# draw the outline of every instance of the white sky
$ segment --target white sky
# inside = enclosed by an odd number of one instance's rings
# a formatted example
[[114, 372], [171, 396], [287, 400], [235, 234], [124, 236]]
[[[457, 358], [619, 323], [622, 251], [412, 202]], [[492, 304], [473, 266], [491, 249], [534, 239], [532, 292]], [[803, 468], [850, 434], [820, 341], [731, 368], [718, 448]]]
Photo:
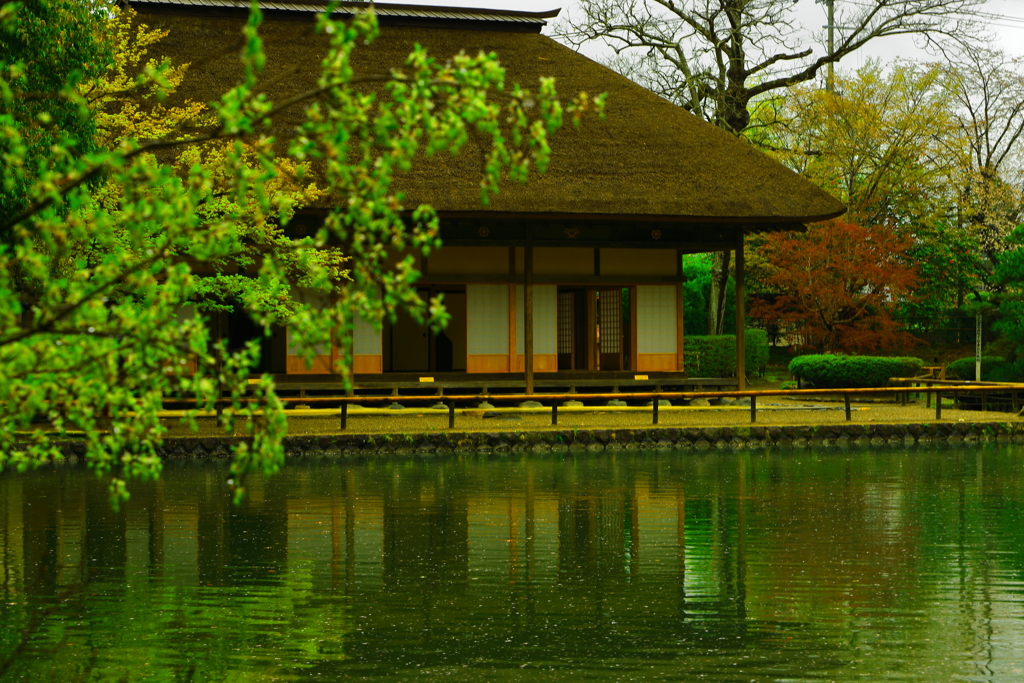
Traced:
[[[1017, 55], [1024, 55], [1024, 0], [987, 0], [983, 10], [987, 14], [983, 19], [994, 38], [993, 45]], [[541, 11], [562, 8], [561, 17], [571, 10], [576, 0], [404, 0], [409, 4], [432, 5], [532, 11]], [[858, 68], [868, 57], [877, 57], [887, 60], [897, 57], [912, 57], [927, 58], [928, 54], [916, 49], [912, 37], [894, 37], [876, 41], [869, 47], [843, 61], [842, 68]], [[800, 4], [800, 15], [808, 30], [817, 30], [826, 23], [824, 6], [816, 3], [812, 0], [797, 0]], [[837, 7], [846, 0], [836, 0]], [[377, 0], [383, 4], [388, 0]], [[595, 54], [588, 50], [588, 54]]]

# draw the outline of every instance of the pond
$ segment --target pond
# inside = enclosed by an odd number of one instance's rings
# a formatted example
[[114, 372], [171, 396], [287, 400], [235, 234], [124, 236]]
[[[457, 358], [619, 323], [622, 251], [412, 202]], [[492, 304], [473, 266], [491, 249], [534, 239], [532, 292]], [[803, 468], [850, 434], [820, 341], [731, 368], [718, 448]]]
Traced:
[[111, 512], [104, 485], [82, 467], [0, 477], [0, 682], [13, 681], [520, 681], [1024, 681], [1024, 450], [1017, 445], [963, 448], [830, 452], [648, 453], [483, 456], [366, 461], [296, 460], [277, 478], [251, 481], [251, 497], [240, 507], [231, 505], [225, 462], [171, 461], [157, 484], [134, 484], [132, 500], [118, 513]]

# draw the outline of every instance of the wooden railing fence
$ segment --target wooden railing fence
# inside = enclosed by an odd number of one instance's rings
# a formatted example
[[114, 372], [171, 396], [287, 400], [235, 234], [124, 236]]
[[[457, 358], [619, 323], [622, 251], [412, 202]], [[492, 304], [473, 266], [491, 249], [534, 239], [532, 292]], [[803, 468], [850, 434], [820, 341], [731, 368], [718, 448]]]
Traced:
[[[930, 408], [934, 394], [935, 419], [942, 419], [942, 397], [953, 397], [954, 405], [961, 395], [980, 394], [983, 410], [987, 410], [991, 398], [995, 395], [1005, 400], [1007, 396], [1014, 413], [1021, 409], [1020, 395], [1024, 393], [1024, 384], [1006, 384], [986, 382], [967, 382], [910, 378], [897, 378], [892, 381], [903, 385], [880, 388], [818, 389], [773, 389], [765, 390], [676, 392], [499, 394], [485, 393], [458, 395], [400, 396], [404, 403], [444, 403], [448, 411], [448, 428], [454, 430], [456, 422], [456, 404], [465, 404], [494, 400], [502, 402], [586, 400], [651, 400], [652, 424], [659, 424], [660, 400], [680, 400], [728, 398], [750, 398], [750, 423], [757, 423], [757, 398], [772, 397], [790, 397], [841, 396], [844, 404], [846, 421], [852, 421], [851, 398], [861, 396], [894, 396], [905, 406], [911, 394], [925, 394]], [[353, 404], [395, 402], [396, 396], [325, 396], [283, 397], [278, 399], [287, 404], [339, 406], [340, 428], [344, 431], [348, 426], [349, 406]], [[573, 412], [595, 412], [606, 411], [608, 406], [574, 406]], [[559, 406], [555, 403], [549, 408], [552, 426], [558, 424]], [[520, 408], [509, 412], [534, 413], [538, 408]], [[171, 399], [179, 404], [184, 399]], [[257, 399], [242, 399], [249, 402]]]

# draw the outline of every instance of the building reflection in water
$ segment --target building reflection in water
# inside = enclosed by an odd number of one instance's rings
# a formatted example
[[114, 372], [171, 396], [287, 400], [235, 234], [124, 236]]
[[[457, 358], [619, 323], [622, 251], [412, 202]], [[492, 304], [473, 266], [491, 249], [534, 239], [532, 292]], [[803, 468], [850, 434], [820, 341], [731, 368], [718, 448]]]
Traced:
[[703, 653], [697, 671], [749, 656], [749, 672], [769, 660], [774, 675], [804, 671], [883, 670], [901, 657], [916, 657], [931, 675], [967, 675], [976, 670], [1009, 671], [1008, 646], [1024, 645], [1019, 586], [1024, 582], [1022, 455], [1008, 451], [913, 456], [705, 455], [642, 454], [595, 458], [454, 458], [433, 462], [297, 463], [276, 479], [252, 481], [250, 497], [239, 507], [231, 505], [223, 464], [170, 463], [160, 483], [134, 486], [132, 499], [119, 514], [111, 511], [102, 482], [79, 468], [0, 477], [1, 672], [83, 665], [77, 650], [101, 652], [89, 666], [111, 671], [146, 663], [124, 655], [143, 644], [164, 667], [212, 670], [260, 666], [327, 679], [357, 664], [379, 674], [397, 661], [441, 668], [474, 661], [513, 663], [528, 660], [644, 662], [644, 667], [677, 667], [680, 654]]

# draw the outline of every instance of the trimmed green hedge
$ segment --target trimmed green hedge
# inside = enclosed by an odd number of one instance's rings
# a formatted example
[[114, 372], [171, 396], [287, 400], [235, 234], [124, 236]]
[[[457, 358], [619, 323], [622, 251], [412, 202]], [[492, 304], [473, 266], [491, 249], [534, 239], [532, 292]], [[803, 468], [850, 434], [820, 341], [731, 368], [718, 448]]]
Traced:
[[[1012, 382], [1022, 381], [1015, 366], [1001, 357], [991, 356], [982, 356], [981, 381]], [[975, 380], [975, 357], [968, 357], [959, 359], [949, 364], [946, 369], [946, 375], [947, 379]]]
[[863, 388], [886, 387], [891, 377], [912, 377], [918, 374], [924, 363], [921, 359], [910, 357], [843, 356], [836, 355], [807, 355], [794, 358], [789, 365], [789, 371], [805, 384], [809, 384], [816, 388]]
[[[735, 334], [715, 336], [689, 336], [684, 339], [684, 366], [689, 377], [734, 377], [736, 369], [736, 357]], [[747, 373], [763, 374], [769, 358], [769, 347], [767, 333], [759, 329], [747, 329], [745, 333], [745, 361]]]
[[763, 375], [769, 360], [769, 343], [767, 331], [760, 329], [748, 329], [745, 330], [745, 360], [747, 372], [750, 373], [755, 372], [759, 375]]

